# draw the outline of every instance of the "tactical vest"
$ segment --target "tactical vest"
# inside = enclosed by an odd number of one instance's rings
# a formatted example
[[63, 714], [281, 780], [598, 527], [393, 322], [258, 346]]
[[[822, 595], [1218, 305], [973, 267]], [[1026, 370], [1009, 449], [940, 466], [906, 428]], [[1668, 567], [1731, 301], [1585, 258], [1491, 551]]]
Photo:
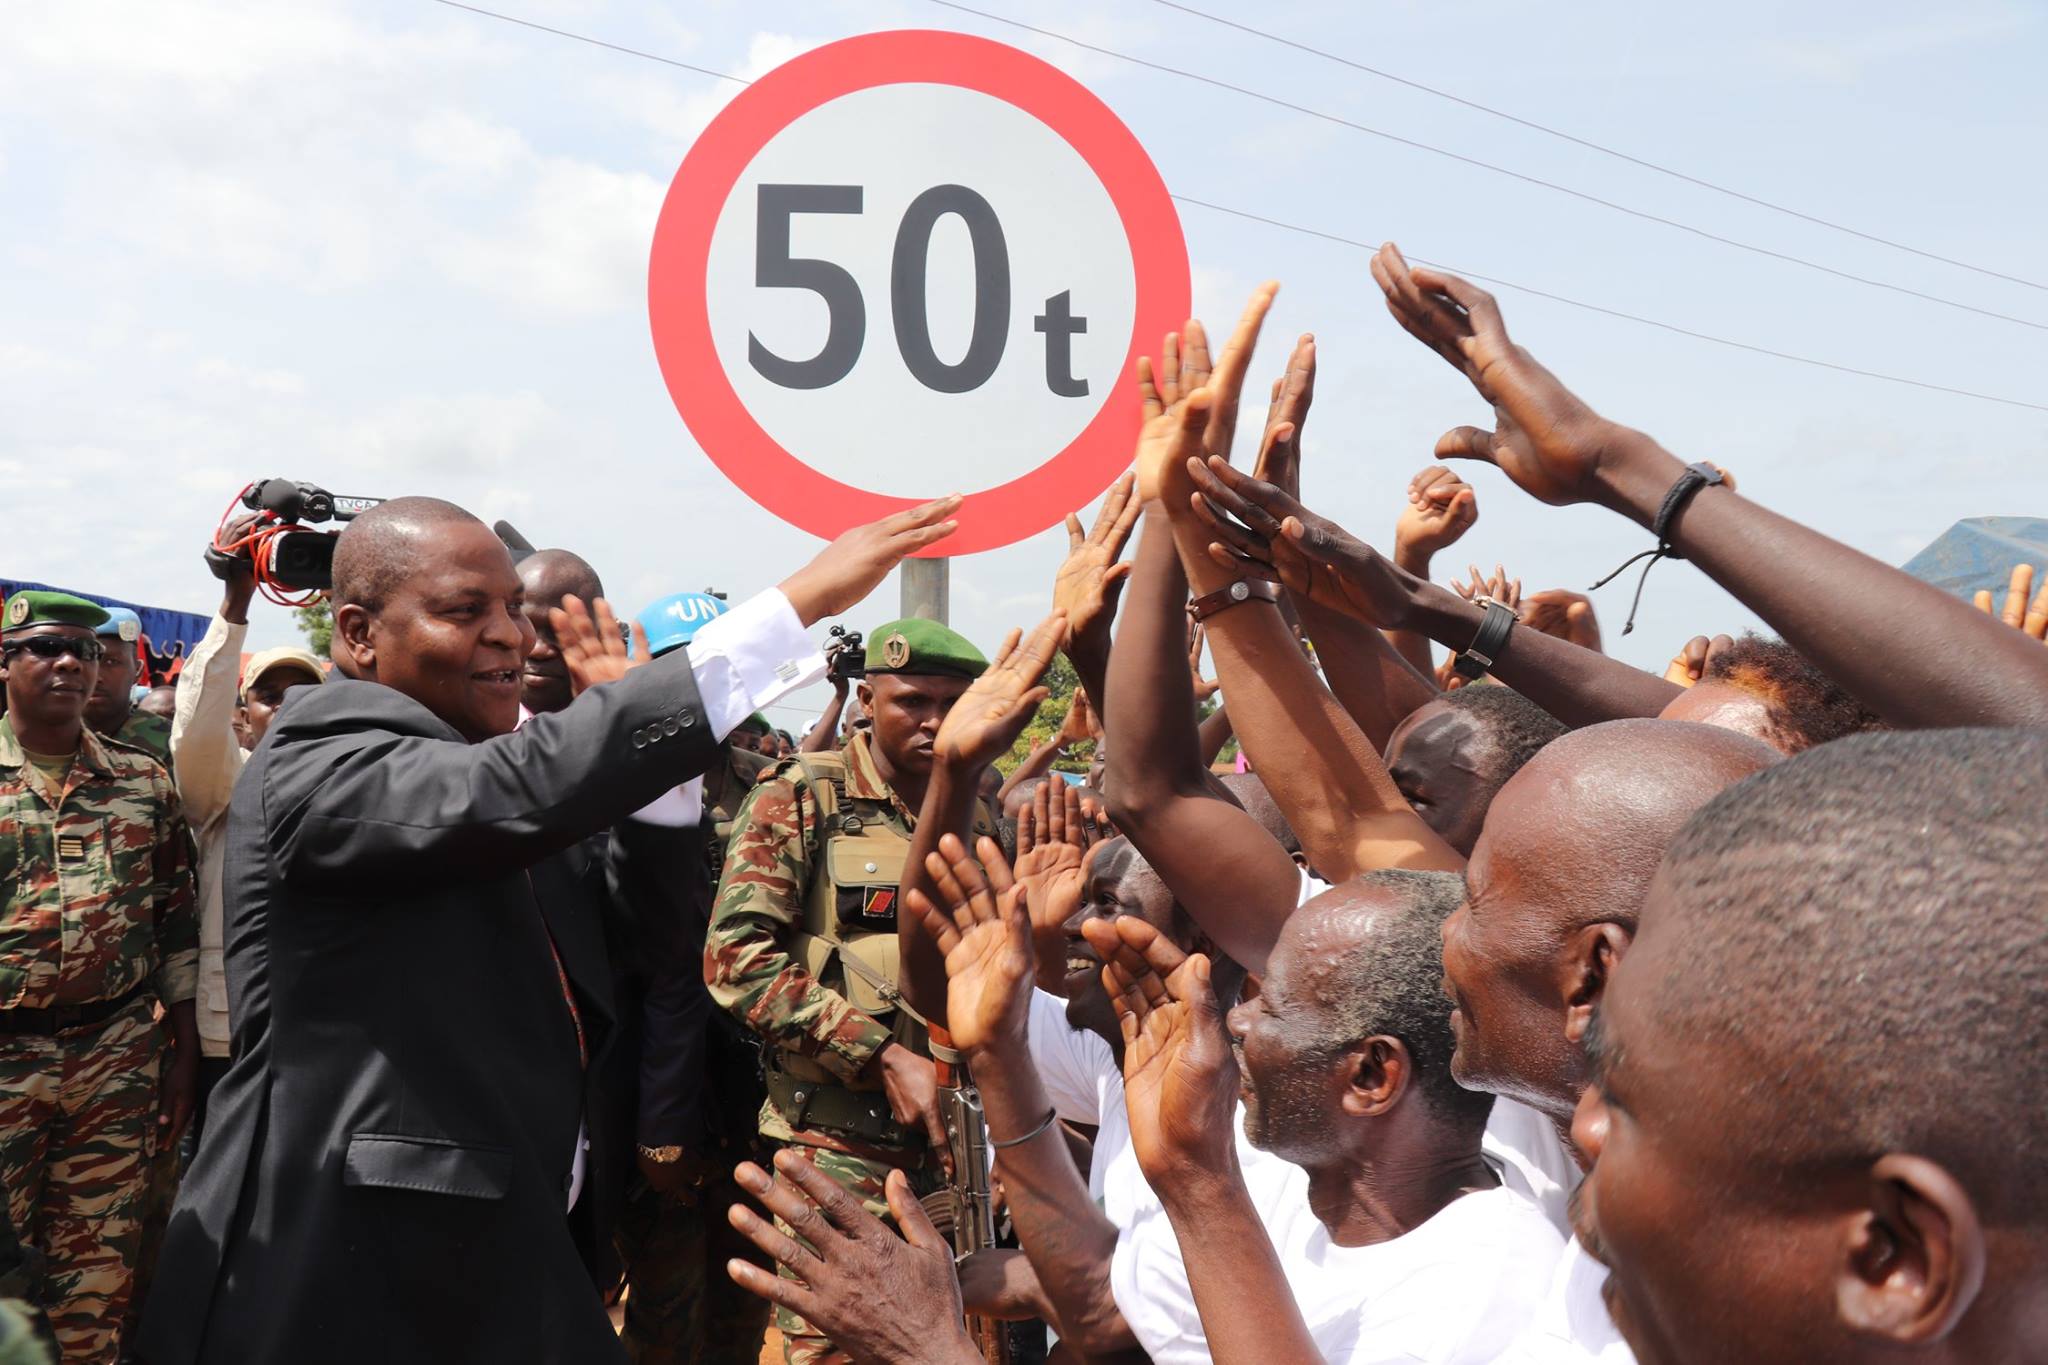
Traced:
[[[898, 891], [911, 845], [910, 834], [894, 805], [887, 798], [854, 797], [847, 792], [847, 767], [841, 751], [801, 754], [762, 779], [791, 779], [798, 787], [797, 813], [809, 868], [801, 918], [790, 952], [808, 974], [890, 1029], [894, 1041], [922, 1054], [929, 1053], [925, 1021], [903, 1002], [898, 982], [900, 962], [896, 916]], [[769, 1048], [766, 1071], [770, 1106], [792, 1130], [819, 1129], [840, 1131], [867, 1142], [894, 1145], [923, 1145], [924, 1135], [896, 1125], [878, 1084], [848, 1087], [810, 1057]], [[975, 833], [992, 834], [996, 826], [977, 800]]]

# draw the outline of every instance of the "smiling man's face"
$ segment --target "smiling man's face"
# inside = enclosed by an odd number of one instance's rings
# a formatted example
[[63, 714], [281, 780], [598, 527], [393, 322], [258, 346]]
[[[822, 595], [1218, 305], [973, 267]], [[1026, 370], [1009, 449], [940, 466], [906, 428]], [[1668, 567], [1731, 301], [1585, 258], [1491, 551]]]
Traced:
[[1185, 924], [1179, 923], [1171, 893], [1127, 839], [1121, 837], [1098, 844], [1091, 852], [1079, 909], [1066, 921], [1067, 959], [1065, 990], [1068, 1022], [1076, 1029], [1092, 1031], [1121, 1048], [1121, 1034], [1115, 1010], [1102, 984], [1102, 960], [1082, 936], [1081, 925], [1091, 919], [1113, 920], [1125, 915], [1139, 917], [1186, 951]]

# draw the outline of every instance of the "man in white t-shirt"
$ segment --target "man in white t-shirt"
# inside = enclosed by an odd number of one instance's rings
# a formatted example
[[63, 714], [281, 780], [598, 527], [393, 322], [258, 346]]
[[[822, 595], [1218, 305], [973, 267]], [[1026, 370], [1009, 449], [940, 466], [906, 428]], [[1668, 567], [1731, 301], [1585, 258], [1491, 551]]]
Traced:
[[[1368, 874], [1320, 896], [1290, 919], [1269, 959], [1261, 991], [1231, 1012], [1227, 1039], [1206, 960], [1183, 956], [1142, 926], [1090, 926], [1089, 938], [1132, 986], [1118, 997], [1127, 1035], [1142, 1030], [1125, 1057], [1134, 1153], [1166, 1204], [1200, 1316], [1165, 1333], [1152, 1315], [1158, 1298], [1142, 1280], [1125, 1312], [1154, 1360], [1393, 1362], [1492, 1362], [1533, 1321], [1563, 1242], [1537, 1205], [1507, 1185], [1481, 1149], [1491, 1098], [1461, 1089], [1449, 1077], [1449, 1007], [1440, 990], [1440, 925], [1459, 897], [1453, 875], [1394, 871]], [[1243, 1124], [1235, 1133], [1229, 1123], [1242, 1069]], [[1266, 1160], [1245, 1165], [1246, 1143]]]

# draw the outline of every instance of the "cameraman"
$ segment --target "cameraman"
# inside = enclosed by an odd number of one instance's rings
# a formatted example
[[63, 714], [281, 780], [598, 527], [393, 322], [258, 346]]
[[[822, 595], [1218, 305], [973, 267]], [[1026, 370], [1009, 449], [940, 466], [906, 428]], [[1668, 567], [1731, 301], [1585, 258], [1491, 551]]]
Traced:
[[844, 627], [833, 626], [825, 651], [834, 697], [799, 746], [799, 753], [825, 752], [839, 748], [843, 741], [839, 731], [842, 715], [847, 705], [852, 682], [862, 676], [864, 671], [864, 652], [861, 635], [857, 632], [848, 633]]
[[230, 1017], [225, 964], [223, 881], [230, 796], [252, 749], [259, 743], [290, 690], [323, 682], [322, 662], [308, 650], [284, 646], [257, 654], [242, 674], [242, 652], [257, 581], [253, 563], [245, 554], [223, 562], [209, 557], [208, 565], [225, 579], [221, 607], [179, 674], [168, 744], [179, 794], [197, 841], [200, 912], [198, 1019], [201, 1053], [198, 1094], [188, 1145], [193, 1150], [205, 1126], [208, 1095], [226, 1070], [230, 1043]]

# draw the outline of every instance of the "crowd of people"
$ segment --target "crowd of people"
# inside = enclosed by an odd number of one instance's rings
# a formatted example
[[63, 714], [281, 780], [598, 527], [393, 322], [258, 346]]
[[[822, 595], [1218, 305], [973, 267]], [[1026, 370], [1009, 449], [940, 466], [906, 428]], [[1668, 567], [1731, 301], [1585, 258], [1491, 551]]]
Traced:
[[[1232, 463], [1243, 394], [1275, 285], [1262, 286], [1220, 348], [1193, 319], [1139, 364], [1136, 466], [1070, 534], [1042, 620], [985, 651], [939, 622], [903, 618], [823, 649], [811, 631], [859, 606], [905, 556], [945, 540], [957, 496], [851, 530], [775, 587], [738, 604], [685, 593], [622, 621], [586, 557], [512, 543], [452, 503], [402, 496], [358, 516], [333, 549], [331, 662], [301, 648], [242, 653], [258, 573], [248, 559], [217, 558], [224, 600], [172, 689], [136, 686], [136, 619], [62, 592], [17, 592], [0, 610], [0, 1182], [0, 1362], [755, 1362], [773, 1325], [789, 1362], [998, 1362], [1986, 1362], [2048, 1359], [2048, 1161], [2029, 1118], [2048, 1053], [2048, 854], [2029, 817], [2048, 788], [2048, 587], [2017, 571], [2003, 601], [1957, 599], [1741, 496], [1735, 475], [1601, 417], [1511, 338], [1492, 297], [1387, 246], [1371, 268], [1395, 321], [1469, 380], [1494, 421], [1449, 430], [1399, 508], [1388, 555], [1304, 502], [1302, 433], [1315, 392], [1316, 341], [1294, 343], [1246, 462]], [[1604, 505], [1727, 590], [1776, 634], [1687, 640], [1660, 676], [1608, 656], [1590, 599], [1495, 572], [1438, 582], [1431, 568], [1479, 518], [1457, 461], [1488, 462], [1542, 503]], [[1013, 761], [1061, 654], [1080, 681], [1054, 736]], [[830, 678], [833, 703], [801, 738], [764, 719], [790, 693]], [[1055, 765], [1092, 744], [1086, 776]]]

